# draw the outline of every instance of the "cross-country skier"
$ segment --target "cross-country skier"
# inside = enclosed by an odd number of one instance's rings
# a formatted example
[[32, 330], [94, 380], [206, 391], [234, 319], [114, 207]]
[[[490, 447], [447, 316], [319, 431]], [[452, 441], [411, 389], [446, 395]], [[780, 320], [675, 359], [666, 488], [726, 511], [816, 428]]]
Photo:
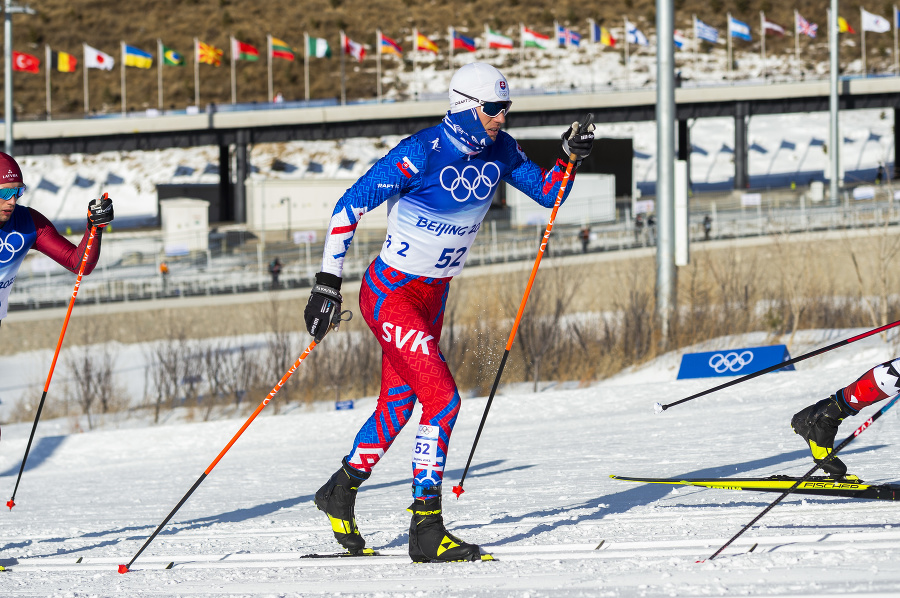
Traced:
[[84, 273], [89, 275], [99, 259], [101, 230], [113, 220], [112, 199], [94, 199], [88, 204], [87, 229], [80, 243], [77, 247], [57, 232], [48, 219], [34, 208], [18, 205], [17, 201], [26, 191], [21, 170], [15, 159], [7, 154], [0, 151], [0, 323], [7, 314], [9, 295], [19, 269], [27, 253], [32, 247], [49, 257], [70, 271], [77, 273], [89, 239], [91, 226], [98, 226], [97, 234]]
[[[820, 462], [831, 454], [839, 425], [846, 417], [855, 415], [862, 409], [876, 402], [895, 396], [900, 390], [900, 358], [896, 358], [877, 366], [868, 371], [852, 384], [839, 390], [829, 397], [807, 407], [794, 415], [791, 421], [791, 426], [796, 433], [805, 439], [816, 462]], [[825, 472], [840, 477], [846, 474], [848, 467], [836, 457], [822, 467]]]
[[360, 311], [383, 349], [381, 390], [375, 411], [356, 435], [351, 452], [342, 460], [342, 466], [315, 495], [316, 506], [327, 514], [337, 541], [351, 553], [360, 554], [366, 545], [356, 525], [354, 510], [357, 491], [409, 419], [417, 399], [423, 406], [412, 457], [413, 476], [409, 555], [416, 562], [482, 560], [479, 547], [459, 539], [444, 528], [441, 504], [441, 487], [449, 440], [460, 406], [460, 394], [438, 346], [450, 280], [461, 271], [500, 181], [508, 182], [547, 208], [555, 203], [570, 152], [580, 161], [591, 152], [594, 126], [581, 127], [570, 140], [571, 127], [563, 134], [562, 155], [550, 170], [543, 170], [526, 157], [513, 138], [501, 130], [511, 105], [507, 80], [496, 68], [482, 62], [462, 66], [450, 79], [450, 107], [441, 124], [417, 132], [394, 147], [345, 193], [335, 207], [326, 239], [322, 271], [318, 274], [304, 313], [308, 332], [321, 341], [341, 306], [342, 263], [362, 215], [387, 201], [388, 231], [382, 250], [366, 271], [360, 290]]

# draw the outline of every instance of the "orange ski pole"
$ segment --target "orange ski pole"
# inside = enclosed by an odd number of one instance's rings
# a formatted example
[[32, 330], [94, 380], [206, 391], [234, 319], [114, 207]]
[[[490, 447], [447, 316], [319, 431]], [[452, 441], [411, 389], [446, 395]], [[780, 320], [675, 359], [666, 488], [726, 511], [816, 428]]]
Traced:
[[[89, 237], [79, 268], [73, 292], [68, 304], [68, 307], [52, 361], [37, 410], [31, 431], [12, 496], [6, 504], [10, 510], [15, 506], [14, 500], [24, 469], [42, 411], [61, 348], [83, 275], [97, 231], [97, 226], [91, 226]], [[107, 199], [108, 195], [104, 193], [102, 199]]]
[[312, 341], [281, 379], [264, 399], [227, 444], [168, 515], [156, 529], [127, 564], [118, 565], [118, 573], [123, 574], [129, 572], [130, 567], [170, 520], [210, 473], [243, 433], [293, 374], [304, 360], [317, 345], [317, 341]]
[[[558, 193], [556, 201], [552, 209], [549, 220], [516, 316], [494, 382], [463, 473], [459, 484], [453, 487], [452, 492], [459, 498], [464, 491], [463, 485], [479, 440], [500, 381], [509, 355], [532, 287], [535, 279], [553, 227], [557, 212], [561, 204], [577, 158], [574, 153], [569, 153], [568, 162]], [[593, 116], [589, 114], [584, 125], [589, 127]], [[573, 133], [579, 129], [576, 122], [573, 126]]]

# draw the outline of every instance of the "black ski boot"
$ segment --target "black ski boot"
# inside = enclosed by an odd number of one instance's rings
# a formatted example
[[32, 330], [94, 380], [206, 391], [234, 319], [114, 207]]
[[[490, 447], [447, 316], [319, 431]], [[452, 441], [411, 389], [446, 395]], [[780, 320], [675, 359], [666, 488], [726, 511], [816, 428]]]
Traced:
[[437, 492], [438, 495], [426, 498], [414, 498], [412, 505], [409, 509], [412, 513], [409, 535], [409, 555], [415, 563], [494, 560], [490, 555], [482, 555], [478, 546], [464, 542], [446, 530], [443, 524], [440, 488], [429, 488], [429, 492]]
[[315, 493], [315, 503], [318, 509], [324, 512], [328, 518], [337, 541], [352, 554], [361, 554], [365, 546], [365, 541], [358, 530], [355, 519], [355, 501], [359, 485], [370, 477], [370, 473], [362, 472], [348, 465], [345, 458], [342, 462], [342, 467], [332, 475], [329, 481]]
[[[815, 462], [821, 464], [832, 452], [838, 427], [844, 418], [854, 414], [837, 393], [804, 409], [794, 415], [791, 421], [791, 426], [795, 433], [801, 436], [808, 444]], [[846, 465], [837, 457], [822, 465], [825, 472], [836, 477], [843, 477], [847, 471]]]

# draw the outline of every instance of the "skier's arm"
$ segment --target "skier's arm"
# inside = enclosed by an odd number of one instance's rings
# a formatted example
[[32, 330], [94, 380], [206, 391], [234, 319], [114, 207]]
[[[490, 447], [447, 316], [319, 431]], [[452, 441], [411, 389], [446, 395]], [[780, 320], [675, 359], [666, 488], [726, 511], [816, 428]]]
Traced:
[[[37, 235], [33, 247], [73, 273], [77, 273], [90, 236], [90, 226], [87, 226], [83, 238], [77, 247], [60, 234], [46, 217], [33, 208], [28, 207], [35, 226]], [[100, 229], [98, 229], [91, 252], [85, 267], [84, 274], [90, 274], [99, 260], [100, 250]]]
[[[550, 170], [543, 169], [529, 159], [510, 137], [511, 147], [515, 155], [512, 163], [515, 165], [504, 179], [517, 189], [521, 191], [544, 207], [552, 207], [555, 203], [567, 166], [567, 161], [560, 157]], [[573, 187], [571, 179], [566, 187], [562, 201], [564, 202]], [[575, 172], [574, 167], [569, 179], [574, 178]]]
[[351, 187], [347, 190], [337, 203], [330, 221], [325, 241], [322, 271], [340, 277], [342, 273], [344, 258], [349, 247], [360, 219], [367, 212], [377, 207], [393, 196], [413, 190], [420, 185], [425, 166], [425, 150], [415, 138], [407, 138], [402, 141], [385, 156], [379, 160]]

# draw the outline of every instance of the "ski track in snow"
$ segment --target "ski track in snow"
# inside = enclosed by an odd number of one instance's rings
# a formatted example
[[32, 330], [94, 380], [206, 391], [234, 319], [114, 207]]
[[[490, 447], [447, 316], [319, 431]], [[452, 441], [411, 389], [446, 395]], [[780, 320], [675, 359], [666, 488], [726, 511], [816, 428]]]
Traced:
[[[31, 457], [16, 496], [17, 507], [0, 515], [0, 563], [11, 569], [0, 575], [1, 596], [302, 596], [332, 594], [352, 596], [753, 596], [896, 595], [900, 590], [900, 511], [897, 504], [811, 496], [787, 498], [716, 560], [701, 563], [778, 495], [627, 483], [609, 479], [609, 473], [640, 476], [732, 476], [801, 475], [811, 466], [806, 447], [788, 426], [793, 412], [849, 383], [874, 364], [894, 356], [894, 346], [875, 337], [798, 364], [797, 372], [770, 374], [654, 415], [653, 402], [670, 402], [716, 384], [716, 379], [676, 381], [678, 355], [670, 355], [587, 388], [532, 393], [526, 385], [510, 385], [496, 397], [459, 501], [448, 490], [459, 481], [486, 399], [465, 399], [449, 451], [444, 513], [450, 530], [496, 554], [496, 563], [411, 564], [406, 556], [412, 426], [404, 430], [358, 495], [356, 517], [369, 545], [390, 555], [371, 559], [298, 559], [299, 555], [338, 551], [326, 519], [313, 505], [313, 493], [338, 466], [359, 426], [370, 415], [371, 398], [350, 411], [300, 410], [277, 416], [263, 412], [124, 576], [117, 573], [117, 564], [127, 563], [242, 424], [244, 419], [153, 426], [139, 421], [80, 434], [65, 434], [66, 421], [41, 421], [39, 437], [57, 437], [52, 449]], [[852, 471], [868, 482], [897, 482], [900, 410], [891, 410], [841, 453]], [[4, 426], [0, 455], [0, 494], [10, 497], [31, 423]], [[819, 331], [798, 334], [795, 355], [858, 331]], [[757, 344], [763, 335], [718, 340], [719, 345]], [[864, 421], [857, 417], [840, 427], [839, 441]]]

